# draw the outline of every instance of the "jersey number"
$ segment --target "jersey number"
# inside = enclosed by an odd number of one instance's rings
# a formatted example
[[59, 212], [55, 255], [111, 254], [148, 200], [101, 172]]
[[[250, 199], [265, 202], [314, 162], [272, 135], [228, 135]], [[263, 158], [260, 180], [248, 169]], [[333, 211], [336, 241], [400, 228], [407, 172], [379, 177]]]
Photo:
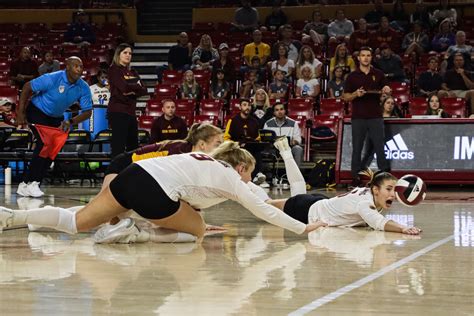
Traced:
[[204, 154], [193, 153], [189, 155], [198, 160], [205, 161], [214, 161], [214, 159]]

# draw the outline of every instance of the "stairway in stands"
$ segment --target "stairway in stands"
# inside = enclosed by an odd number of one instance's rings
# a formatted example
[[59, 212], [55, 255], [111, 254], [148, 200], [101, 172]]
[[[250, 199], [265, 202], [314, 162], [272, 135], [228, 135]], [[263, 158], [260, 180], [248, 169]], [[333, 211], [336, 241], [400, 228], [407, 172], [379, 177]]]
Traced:
[[171, 35], [191, 29], [192, 23], [192, 9], [198, 6], [199, 0], [144, 0], [138, 9], [138, 35]]

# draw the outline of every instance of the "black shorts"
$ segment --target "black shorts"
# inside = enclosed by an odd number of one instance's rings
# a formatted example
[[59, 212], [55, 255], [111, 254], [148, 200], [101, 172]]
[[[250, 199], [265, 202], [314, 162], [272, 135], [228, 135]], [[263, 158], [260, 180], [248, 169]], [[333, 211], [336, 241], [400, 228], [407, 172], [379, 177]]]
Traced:
[[131, 165], [133, 161], [132, 158], [134, 152], [125, 152], [118, 155], [112, 159], [110, 163], [105, 172], [105, 175], [114, 174], [118, 174], [121, 172], [130, 165]]
[[293, 218], [308, 225], [308, 215], [310, 207], [316, 202], [325, 199], [329, 198], [322, 194], [300, 194], [295, 196], [288, 199], [285, 203], [283, 211], [288, 215]]
[[127, 209], [132, 209], [141, 216], [148, 219], [160, 219], [168, 217], [176, 213], [180, 206], [180, 202], [171, 200], [154, 178], [140, 166], [136, 164], [132, 164], [110, 182], [110, 189], [112, 194], [120, 205]]

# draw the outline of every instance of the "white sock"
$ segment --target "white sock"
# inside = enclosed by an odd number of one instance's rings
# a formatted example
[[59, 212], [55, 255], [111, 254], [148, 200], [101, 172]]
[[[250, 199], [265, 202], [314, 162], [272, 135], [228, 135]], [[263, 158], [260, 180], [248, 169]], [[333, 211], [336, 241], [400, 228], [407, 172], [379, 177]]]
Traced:
[[306, 188], [306, 183], [302, 174], [293, 157], [291, 150], [287, 150], [285, 151], [281, 151], [280, 154], [284, 161], [286, 172], [287, 177], [290, 185], [290, 191], [292, 197], [299, 194], [303, 194], [307, 193]]
[[73, 234], [77, 233], [76, 221], [75, 214], [67, 209], [56, 207], [50, 206], [40, 208], [23, 211], [21, 210], [15, 211], [14, 221], [14, 225], [22, 225], [29, 224], [38, 226], [43, 227], [51, 228], [68, 233]]
[[180, 232], [173, 230], [160, 227], [156, 228], [146, 229], [144, 230], [150, 234], [150, 241], [158, 243], [178, 243], [195, 242], [197, 238], [195, 236], [188, 233]]
[[76, 206], [68, 208], [65, 209], [67, 210], [74, 213], [78, 212], [80, 210], [86, 206], [84, 205], [79, 205], [81, 206]]

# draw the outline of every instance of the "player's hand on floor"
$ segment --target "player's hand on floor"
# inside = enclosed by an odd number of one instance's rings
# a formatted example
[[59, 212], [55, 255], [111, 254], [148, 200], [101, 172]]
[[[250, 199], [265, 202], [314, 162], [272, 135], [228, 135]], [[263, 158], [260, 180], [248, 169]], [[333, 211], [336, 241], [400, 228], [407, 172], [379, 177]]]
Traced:
[[221, 226], [218, 226], [206, 224], [206, 231], [226, 231], [227, 229]]
[[422, 231], [423, 230], [417, 227], [408, 227], [402, 230], [403, 235], [404, 234], [413, 235], [419, 235]]
[[324, 227], [328, 225], [329, 224], [319, 221], [315, 221], [317, 222], [311, 223], [306, 225], [305, 233], [308, 233], [317, 229], [321, 227]]

